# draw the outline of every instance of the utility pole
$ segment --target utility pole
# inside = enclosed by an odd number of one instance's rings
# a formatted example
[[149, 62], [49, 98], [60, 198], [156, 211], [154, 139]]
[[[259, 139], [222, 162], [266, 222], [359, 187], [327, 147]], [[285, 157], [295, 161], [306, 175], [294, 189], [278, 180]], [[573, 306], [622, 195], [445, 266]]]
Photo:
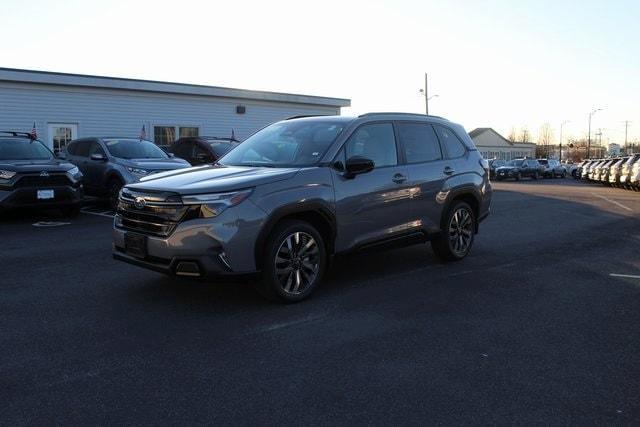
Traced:
[[624, 120], [625, 128], [625, 140], [624, 145], [625, 149], [624, 150], [626, 154], [627, 152], [628, 146], [627, 148], [628, 142], [628, 128], [630, 121], [626, 120], [625, 122]]
[[592, 117], [597, 111], [601, 111], [603, 109], [594, 109], [589, 113], [588, 130], [588, 138], [587, 155], [587, 159], [591, 158], [590, 157], [591, 134], [591, 123]]
[[424, 93], [425, 99], [426, 115], [429, 115], [429, 106], [428, 87], [428, 76], [426, 72], [425, 74], [425, 86]]
[[562, 159], [562, 138], [563, 126], [569, 122], [568, 120], [563, 121], [560, 126], [559, 145], [559, 160], [561, 163]]

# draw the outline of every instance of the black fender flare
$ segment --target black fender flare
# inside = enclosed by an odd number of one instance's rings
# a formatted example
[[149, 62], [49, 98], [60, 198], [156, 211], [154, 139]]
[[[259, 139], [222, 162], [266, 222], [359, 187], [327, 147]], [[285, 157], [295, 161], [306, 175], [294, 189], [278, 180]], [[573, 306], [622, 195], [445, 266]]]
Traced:
[[335, 215], [329, 203], [320, 199], [312, 199], [306, 201], [290, 205], [283, 206], [276, 209], [269, 215], [260, 230], [255, 245], [254, 252], [256, 267], [260, 268], [266, 242], [271, 232], [278, 222], [284, 218], [289, 216], [309, 214], [319, 214], [328, 225], [330, 233], [329, 240], [325, 244], [330, 255], [334, 253], [334, 243], [337, 232], [337, 227]]

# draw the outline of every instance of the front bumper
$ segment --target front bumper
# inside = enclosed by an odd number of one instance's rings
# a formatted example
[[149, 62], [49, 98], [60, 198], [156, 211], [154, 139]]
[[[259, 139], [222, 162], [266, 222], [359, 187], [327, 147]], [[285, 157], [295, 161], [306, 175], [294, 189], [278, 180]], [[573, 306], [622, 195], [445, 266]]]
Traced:
[[71, 186], [49, 187], [45, 189], [54, 191], [54, 198], [50, 199], [37, 199], [37, 191], [43, 188], [24, 187], [13, 189], [0, 189], [0, 207], [5, 208], [38, 207], [61, 207], [77, 205], [81, 203], [83, 196], [83, 190], [81, 184], [76, 187]]
[[[118, 260], [167, 274], [206, 277], [242, 275], [255, 273], [257, 269], [254, 255], [257, 236], [266, 218], [265, 213], [247, 199], [239, 205], [226, 210], [216, 217], [192, 219], [179, 223], [171, 234], [165, 237], [143, 233], [139, 231], [113, 226], [113, 257]], [[127, 233], [144, 237], [146, 248], [145, 254], [136, 256], [126, 251], [125, 238]], [[192, 263], [197, 266], [197, 274], [181, 274], [181, 263]], [[191, 265], [185, 271], [191, 273], [195, 266]]]

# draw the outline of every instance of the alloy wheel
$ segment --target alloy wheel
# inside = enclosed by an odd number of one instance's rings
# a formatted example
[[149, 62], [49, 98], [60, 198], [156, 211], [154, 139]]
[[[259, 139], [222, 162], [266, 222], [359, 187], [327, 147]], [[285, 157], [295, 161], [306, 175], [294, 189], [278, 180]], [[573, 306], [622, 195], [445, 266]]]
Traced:
[[449, 238], [452, 251], [459, 256], [464, 256], [468, 250], [471, 244], [473, 235], [473, 222], [471, 213], [466, 208], [462, 207], [455, 211], [451, 217], [449, 224]]
[[320, 265], [320, 254], [318, 245], [314, 238], [309, 234], [304, 232], [294, 232], [286, 237], [280, 245], [276, 253], [275, 260], [275, 271], [278, 282], [284, 292], [291, 295], [299, 295], [308, 287], [312, 284], [317, 277]]

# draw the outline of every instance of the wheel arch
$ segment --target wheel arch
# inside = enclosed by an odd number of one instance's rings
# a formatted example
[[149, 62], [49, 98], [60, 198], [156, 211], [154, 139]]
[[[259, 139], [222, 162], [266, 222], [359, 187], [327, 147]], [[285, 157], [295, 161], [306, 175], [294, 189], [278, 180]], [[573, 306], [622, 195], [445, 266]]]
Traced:
[[444, 210], [443, 208], [442, 222], [445, 220], [445, 215], [446, 215], [453, 204], [457, 201], [462, 201], [468, 204], [471, 208], [473, 210], [475, 222], [475, 232], [478, 233], [479, 225], [478, 217], [479, 218], [481, 199], [477, 189], [469, 187], [465, 187], [452, 191], [450, 194]]
[[254, 251], [255, 261], [257, 269], [261, 269], [265, 246], [266, 242], [274, 228], [282, 221], [290, 219], [295, 219], [304, 221], [316, 228], [323, 238], [328, 256], [334, 254], [335, 240], [337, 229], [335, 216], [326, 202], [318, 201], [308, 201], [290, 206], [285, 206], [277, 209], [268, 217], [260, 231], [256, 241]]

